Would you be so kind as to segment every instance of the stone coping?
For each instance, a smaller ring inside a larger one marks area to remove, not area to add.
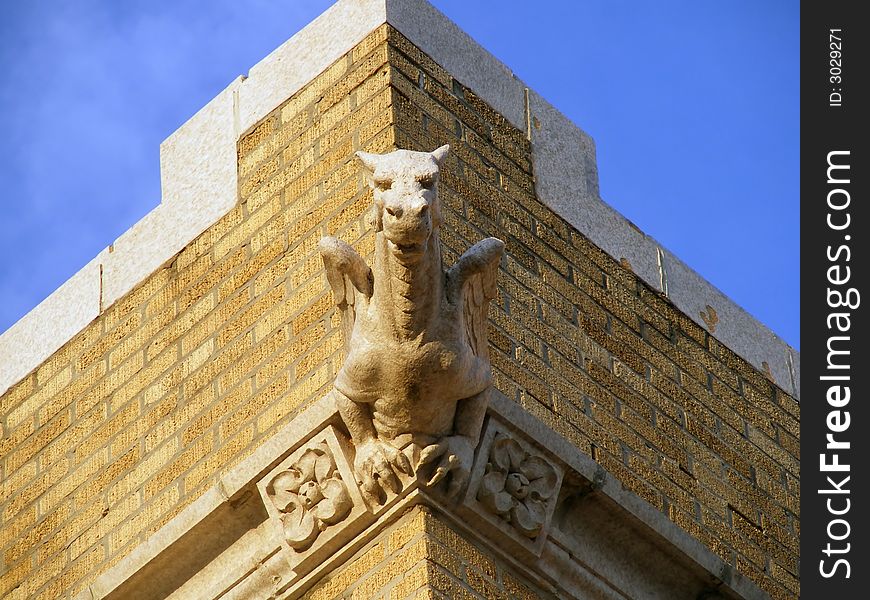
[[[593,139],[517,78],[512,72],[425,0],[341,0],[253,67],[247,77],[240,76],[160,145],[162,199],[160,204],[0,337],[0,395],[27,375],[98,316],[230,210],[237,201],[236,144],[241,135],[383,23],[388,22],[517,127],[526,132],[531,141],[536,191],[540,199],[611,256],[628,263],[636,274],[717,339],[772,378],[785,391],[800,398],[800,354],[652,238],[643,233],[599,197]],[[711,307],[718,319],[708,323]]]

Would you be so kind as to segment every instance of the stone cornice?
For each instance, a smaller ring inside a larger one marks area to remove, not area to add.
[[[518,405],[496,392],[491,395],[484,435],[477,449],[473,477],[458,501],[451,501],[416,480],[406,480],[404,489],[379,507],[366,506],[359,493],[352,493],[354,508],[347,517],[323,528],[323,539],[297,552],[282,541],[282,525],[259,490],[302,451],[327,440],[336,463],[346,463],[341,477],[351,489],[357,484],[346,477],[351,459],[336,441],[346,434],[331,395],[324,396],[228,473],[216,479],[211,489],[79,594],[77,600],[152,598],[212,598],[224,594],[261,592],[283,598],[298,598],[326,573],[332,572],[397,520],[413,505],[426,505],[471,540],[490,551],[538,587],[561,597],[624,597],[666,598],[715,592],[722,598],[767,599],[767,595],[654,507],[630,491],[608,472]],[[545,482],[552,491],[542,527],[533,533],[519,531],[510,519],[496,514],[488,507],[481,480],[483,471],[492,472],[494,442],[500,439],[516,440],[522,457],[539,457],[557,476]]]

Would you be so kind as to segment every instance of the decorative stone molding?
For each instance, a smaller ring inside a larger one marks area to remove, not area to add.
[[[348,457],[353,455],[346,437],[331,424],[283,460],[256,483],[276,535],[281,537],[288,561],[298,575],[304,573],[346,541],[348,535],[356,535],[373,517],[365,504],[355,481]]]
[[[285,540],[297,553],[306,550],[324,529],[345,519],[354,505],[346,485],[337,472],[335,461],[327,445],[322,443],[314,447],[309,447],[295,463],[274,475],[265,487],[266,495],[270,502],[269,506],[280,514]]]
[[[546,540],[564,474],[564,467],[538,442],[532,441],[514,430],[495,415],[490,414],[477,456],[469,487],[460,511],[489,531],[501,544],[513,550],[539,557]]]
[[[486,423],[463,502],[450,503],[438,487],[431,488],[413,478],[403,478],[403,489],[375,507],[366,506],[352,473],[353,448],[342,429],[332,393],[322,398],[228,474],[196,504],[188,508],[124,560],[94,581],[76,600],[147,598],[300,598],[327,573],[333,572],[395,523],[415,504],[428,505],[471,541],[490,550],[525,579],[564,598],[649,599],[694,598],[714,592],[725,599],[763,600],[769,596],[650,505],[629,491],[591,459],[511,400],[491,391],[486,412]],[[300,473],[293,480],[307,479],[313,459],[315,482],[341,481],[354,503],[347,516],[323,519],[314,514],[322,499],[305,508],[324,526],[305,549],[293,549],[285,535],[281,500],[276,505],[269,488],[286,473]],[[489,473],[506,471],[504,491],[521,489],[506,482],[511,473],[524,474],[544,505],[542,525],[532,538],[490,508],[494,504],[482,490],[489,463]],[[193,574],[184,570],[191,549],[205,546],[224,549],[211,552],[216,558]],[[148,591],[155,586],[176,591],[167,595]]]
[[[529,454],[518,441],[503,433],[498,433],[493,441],[485,467],[485,472],[477,493],[477,500],[492,512],[511,524],[524,536],[533,539],[540,535],[556,494],[559,473],[547,460],[537,454]]]

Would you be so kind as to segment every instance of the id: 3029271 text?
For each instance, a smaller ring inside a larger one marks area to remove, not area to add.
[[[838,28],[829,30],[829,82],[830,86],[829,99],[829,107],[838,107],[842,106],[844,90],[843,89],[843,49],[842,30]]]

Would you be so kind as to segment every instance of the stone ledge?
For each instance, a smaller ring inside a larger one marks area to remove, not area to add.
[[[615,477],[609,473],[590,457],[582,453],[569,442],[555,433],[546,425],[525,411],[521,406],[499,394],[492,394],[491,407],[506,420],[514,424],[532,438],[538,440],[546,440],[546,447],[581,477],[592,483],[595,489],[657,536],[666,541],[707,573],[713,574],[742,598],[761,599],[768,597],[755,584],[732,569],[719,557],[669,519],[659,510],[628,489]],[[560,541],[564,544],[564,536]]]
[[[670,252],[663,249],[664,272],[667,284],[667,294],[676,307],[704,328],[714,337],[770,377],[784,390],[799,399],[799,353],[788,345],[780,338]],[[789,365],[794,360],[794,373]]]
[[[526,131],[526,116],[525,85],[513,74],[511,70],[476,42],[443,14],[425,0],[386,0],[387,21],[467,88],[472,90],[517,128]]]
[[[694,321],[764,373],[768,373],[783,390],[799,398],[800,360],[799,353],[599,198],[593,142],[590,137],[513,75],[507,68],[425,0],[341,0],[250,70],[250,77],[235,80],[161,145],[162,204],[120,237],[112,247],[102,253],[0,337],[0,395],[34,369],[106,309],[227,212],[237,202],[236,144],[238,137],[381,24],[387,21],[530,137],[537,192],[540,199],[617,260],[625,258],[639,277],[665,295]],[[713,327],[700,314],[710,305],[720,317]]]
[[[77,600],[101,600],[105,598],[181,598],[244,597],[243,590],[266,590],[280,598],[298,598],[324,575],[340,566],[416,504],[425,504],[450,521],[452,526],[496,555],[543,589],[560,590],[576,598],[595,590],[603,598],[647,597],[667,599],[671,576],[698,595],[700,589],[715,589],[726,599],[762,600],[768,596],[655,508],[630,491],[604,469],[519,406],[494,391],[488,411],[490,415],[563,466],[566,476],[583,486],[579,511],[564,515],[550,524],[549,537],[542,541],[542,555],[519,560],[511,550],[516,544],[497,528],[482,529],[465,523],[462,505],[446,504],[438,491],[410,485],[376,515],[378,519],[362,531],[349,526],[346,533],[336,532],[344,544],[306,572],[293,574],[256,490],[258,479],[326,427],[341,421],[329,394],[308,408],[228,474],[217,478],[214,486],[124,559],[97,578],[77,596]],[[177,567],[190,562],[188,554],[193,547],[208,555],[196,569]],[[644,570],[636,568],[639,557],[649,557]],[[633,547],[620,547],[621,540],[632,541]],[[647,596],[637,590],[659,590]]]
[[[238,117],[240,133],[244,132],[255,125],[267,114],[295,93],[361,41],[372,31],[387,21],[385,0],[340,0],[291,38],[250,69],[248,76],[240,90]]]
[[[102,263],[109,251],[104,250],[61,286],[0,336],[0,395],[41,364],[66,342],[82,330],[101,313],[101,293]]]

